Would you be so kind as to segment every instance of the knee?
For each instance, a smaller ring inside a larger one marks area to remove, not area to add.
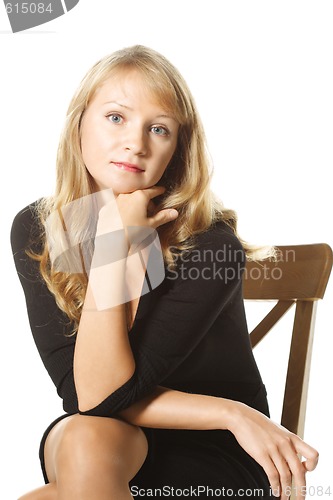
[[[62,438],[57,449],[55,459],[56,463],[61,465],[66,475],[69,474],[73,477],[80,477],[86,480],[92,475],[100,475],[105,473],[116,478],[127,477],[130,469],[129,465],[134,459],[130,456],[137,452],[138,459],[142,454],[146,455],[146,444],[143,440],[141,429],[116,419],[75,415],[69,421],[63,431]],[[133,469],[140,468],[143,462],[141,458],[141,463],[137,463]]]
[[[104,444],[103,437],[102,426],[97,417],[86,417],[84,416],[76,415],[71,417],[67,424],[63,429],[60,442],[59,441],[58,453],[67,454],[71,456],[89,455],[90,451],[95,452]],[[109,427],[111,428],[113,424],[111,420]]]
[[[55,483],[50,483],[19,497],[18,500],[55,500],[59,497],[57,495],[57,491]]]
[[[112,419],[104,423],[100,417],[89,417],[77,415],[69,422],[63,432],[62,438],[57,451],[57,463],[61,460],[66,461],[68,466],[71,462],[76,470],[84,472],[88,467],[91,471],[92,466],[98,461],[100,463],[107,458],[109,468],[114,460],[114,466],[118,466],[119,462],[115,452],[117,424]]]

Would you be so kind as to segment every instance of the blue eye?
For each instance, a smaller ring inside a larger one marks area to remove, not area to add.
[[[159,126],[153,126],[151,129],[154,134],[164,136],[169,134],[169,132],[165,127]]]
[[[122,116],[116,113],[112,113],[112,114],[107,115],[107,117],[112,123],[117,124],[121,123],[122,119]]]

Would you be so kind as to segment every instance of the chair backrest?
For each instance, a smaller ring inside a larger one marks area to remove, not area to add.
[[[281,420],[281,424],[288,429],[303,438],[309,377],[317,300],[323,298],[329,278],[332,266],[332,251],[331,246],[324,244],[315,244],[277,247],[278,253],[276,261],[266,260],[259,262],[247,261],[243,283],[245,300],[273,300],[278,301],[271,310],[250,334],[252,347],[256,346],[287,311],[290,307],[294,306],[295,310],[285,388]]]

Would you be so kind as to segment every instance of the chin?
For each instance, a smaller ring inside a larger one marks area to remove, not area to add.
[[[133,192],[139,189],[144,189],[147,187],[145,186],[140,185],[136,182],[125,182],[121,181],[123,182],[113,182],[108,183],[103,186],[103,189],[112,189],[113,192],[115,196],[119,195],[120,194],[128,194]]]

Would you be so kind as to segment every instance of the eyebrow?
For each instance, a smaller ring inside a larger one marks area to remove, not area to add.
[[[121,107],[131,110],[134,110],[128,106],[127,106],[116,101],[109,101],[104,103],[105,104],[115,104]]]
[[[105,104],[115,104],[126,109],[133,111],[133,108],[130,107],[126,105],[120,103],[116,101],[109,101],[104,103]],[[173,116],[165,114],[159,114],[161,115],[157,115],[156,118],[167,118],[175,120],[175,119]]]

